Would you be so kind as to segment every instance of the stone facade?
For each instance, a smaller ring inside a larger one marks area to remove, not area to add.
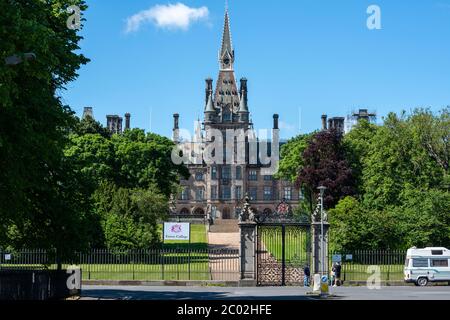
[[[263,169],[268,168],[260,164],[249,164],[256,162],[249,161],[249,147],[247,141],[242,144],[235,143],[234,148],[224,147],[224,159],[228,154],[235,153],[238,148],[245,147],[245,162],[218,164],[206,164],[202,158],[187,165],[191,174],[189,181],[180,181],[183,189],[173,208],[173,214],[203,216],[210,215],[216,219],[237,219],[245,194],[249,195],[253,209],[259,212],[275,212],[281,202],[285,202],[294,207],[298,205],[301,195],[291,182],[275,180],[272,175],[263,175]],[[206,79],[204,122],[198,124],[193,141],[180,141],[180,114],[174,114],[174,121],[173,140],[184,150],[202,151],[212,142],[210,134],[211,130],[220,130],[225,140],[227,130],[238,130],[251,131],[253,127],[248,106],[248,94],[247,79],[242,78],[238,86],[234,71],[235,54],[232,46],[229,17],[226,11],[221,50],[219,54],[220,69],[214,93],[212,78]],[[279,115],[274,115],[274,123],[272,132],[279,131],[278,125]]]

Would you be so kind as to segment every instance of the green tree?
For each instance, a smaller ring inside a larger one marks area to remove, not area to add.
[[[82,185],[63,155],[67,132],[74,124],[71,110],[63,104],[57,94],[71,81],[76,78],[79,67],[89,61],[84,56],[76,52],[79,48],[78,44],[81,39],[74,30],[68,29],[66,22],[69,15],[66,11],[67,7],[76,4],[83,10],[87,9],[83,0],[57,0],[47,1],[26,0],[22,1],[0,1],[0,40],[0,111],[0,180],[0,245],[6,246],[57,249],[61,255],[84,246],[87,239],[82,237],[86,216],[84,196]],[[22,55],[28,52],[34,52],[38,59],[7,67],[3,62],[5,58],[14,55]]]
[[[428,189],[441,186],[444,179],[445,172],[430,155],[421,142],[417,133],[411,122],[411,118],[404,114],[400,117],[392,113],[388,115],[383,126],[378,129],[369,146],[368,153],[364,160],[364,168],[363,172],[364,186],[364,197],[370,207],[380,209],[386,206],[395,205],[399,205],[399,197],[403,190],[410,186],[421,189]]]
[[[169,209],[169,205],[168,198],[159,192],[157,188],[153,186],[146,190],[140,189],[133,189],[119,188],[110,183],[103,183],[95,193],[96,203],[96,212],[102,217],[105,240],[104,245],[110,249],[147,249],[159,245],[161,241],[160,236],[158,222],[162,220],[167,216]]]
[[[446,247],[450,246],[450,193],[435,189],[429,190],[423,190],[412,188],[403,191],[401,195],[402,206],[395,207],[394,212],[402,237],[403,248],[417,247],[438,246]]]
[[[175,165],[171,159],[172,152],[174,145],[172,141],[164,137],[150,133],[146,135],[144,131],[139,129],[128,130],[122,135],[115,135],[111,138],[115,148],[115,156],[118,163],[118,169],[119,177],[116,183],[120,186],[128,188],[141,188],[146,189],[155,184],[161,192],[168,197],[173,193],[175,193],[181,177],[188,178],[190,173],[184,165]]]
[[[113,181],[115,176],[115,161],[114,146],[112,142],[98,134],[88,134],[80,135],[72,134],[70,137],[70,143],[64,151],[66,159],[70,160],[79,175],[83,175],[91,184],[91,193],[95,190],[101,181]]]
[[[308,145],[313,135],[311,134],[303,134],[305,135],[300,135],[289,140],[286,144],[282,145],[280,153],[280,161],[278,171],[275,178],[281,179],[285,179],[292,182],[296,182],[298,176],[298,172],[304,167],[304,161],[302,156]]]
[[[364,249],[368,250],[385,249],[398,249],[403,244],[400,230],[398,224],[398,220],[395,214],[390,209],[382,210],[372,210],[366,207],[353,197],[348,197],[343,199],[337,204],[335,208],[329,210],[329,216],[331,228],[330,243],[330,249],[342,252]]]
[[[450,110],[450,106],[443,109],[438,115],[434,115],[429,109],[415,109],[411,117],[410,121],[413,128],[413,132],[418,142],[421,146],[428,154],[430,158],[434,160],[438,167],[442,169],[444,176],[441,187],[449,191],[450,191]]]
[[[105,138],[110,138],[111,136],[111,132],[106,128],[101,125],[102,124],[89,116],[86,116],[86,117],[80,120],[77,119],[78,122],[74,132],[79,135],[94,134],[98,134]]]
[[[343,144],[346,154],[346,158],[348,159],[357,190],[360,195],[363,191],[363,173],[365,160],[368,154],[369,148],[377,131],[377,126],[365,120],[361,120],[349,133],[344,136]]]

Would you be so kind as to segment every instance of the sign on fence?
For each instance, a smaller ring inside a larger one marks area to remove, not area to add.
[[[342,261],[342,255],[333,255],[332,258],[332,263],[341,263]]]
[[[164,241],[190,241],[190,223],[164,223]]]
[[[4,257],[5,261],[10,261],[11,259],[11,254],[5,254]]]

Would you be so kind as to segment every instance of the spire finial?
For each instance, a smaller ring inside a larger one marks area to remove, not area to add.
[[[234,61],[234,52],[233,48],[230,27],[230,22],[228,10],[228,1],[226,1],[226,8],[224,20],[224,26],[222,38],[222,42],[221,49],[219,55],[219,59],[221,63],[221,69],[232,69]]]

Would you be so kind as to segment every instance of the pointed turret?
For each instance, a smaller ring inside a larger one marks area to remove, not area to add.
[[[221,65],[221,69],[233,69],[233,65],[235,60],[234,50],[232,45],[232,41],[230,27],[230,21],[228,12],[228,8],[225,13],[225,17],[224,28],[222,38],[222,44],[221,49],[219,55],[219,60]]]
[[[239,109],[240,99],[233,67],[235,59],[234,50],[232,44],[230,26],[230,19],[228,9],[228,7],[225,12],[224,27],[223,31],[221,48],[219,52],[220,69],[213,100],[214,106],[218,109],[218,113],[222,115],[221,119],[225,119],[226,122],[233,122],[236,118],[235,116]]]
[[[207,103],[205,109],[205,124],[209,124],[214,122],[217,111],[216,110],[214,107],[213,98],[211,93],[208,98]]]
[[[241,99],[240,105],[239,107],[239,111],[237,112],[242,113],[248,113],[249,111],[247,103],[245,99]]]

